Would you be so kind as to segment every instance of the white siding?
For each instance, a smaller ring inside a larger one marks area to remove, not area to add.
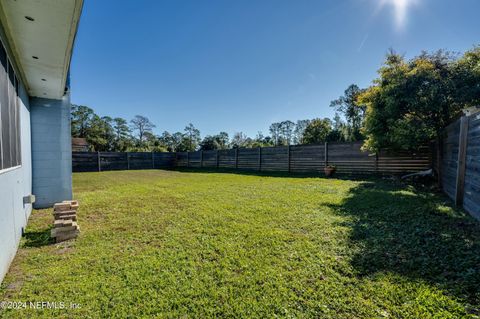
[[[27,221],[32,209],[32,204],[23,205],[23,197],[32,193],[31,147],[30,116],[28,98],[23,87],[21,85],[19,102],[20,108],[22,163],[20,167],[0,172],[0,258],[0,282],[2,281],[15,254],[22,234],[22,230],[26,225]]]

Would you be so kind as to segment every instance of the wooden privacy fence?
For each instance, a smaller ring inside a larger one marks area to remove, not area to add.
[[[477,219],[480,219],[480,113],[468,116],[464,116],[447,127],[445,131],[445,135],[440,150],[441,161],[437,162],[440,166],[439,168],[441,179],[442,188],[449,197],[455,201],[456,205],[461,206]]]
[[[371,154],[361,150],[362,142],[348,142],[346,143],[327,143],[319,145],[303,145],[257,148],[242,148],[236,149],[172,153],[162,152],[134,152],[123,153],[103,152],[74,152],[72,156],[73,161],[72,166],[74,172],[117,170],[174,168],[179,167],[221,169],[235,169],[247,171],[309,173],[317,173],[322,171],[326,165],[336,165],[338,173],[393,174],[399,174],[419,171],[431,168],[432,162],[431,149],[427,146],[414,153],[408,152],[401,152],[391,153],[387,151]]]

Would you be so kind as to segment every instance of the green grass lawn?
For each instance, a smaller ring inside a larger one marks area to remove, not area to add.
[[[180,318],[239,317],[364,318],[455,318],[480,316],[480,225],[461,211],[453,209],[444,196],[382,180],[356,181],[296,176],[258,176],[242,174],[148,170],[74,174],[74,196],[80,201],[79,222],[82,231],[78,239],[55,245],[48,239],[53,216],[50,210],[34,210],[17,256],[0,290],[0,301],[53,301],[80,304],[79,309],[35,310],[0,310],[0,316],[18,318],[42,317],[47,318]]]

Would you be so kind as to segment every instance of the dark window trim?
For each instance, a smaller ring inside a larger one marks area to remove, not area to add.
[[[1,72],[5,80],[0,89],[7,94],[4,98],[0,99],[0,107],[3,111],[4,119],[2,118],[2,114],[0,111],[0,174],[13,170],[22,166],[21,137],[21,104],[19,100],[20,83],[17,76],[17,73],[3,41],[0,38],[0,64],[4,67],[5,73]],[[4,127],[9,132],[3,132]],[[6,127],[2,126],[6,123]]]

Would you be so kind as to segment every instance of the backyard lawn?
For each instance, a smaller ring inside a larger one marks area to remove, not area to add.
[[[81,202],[78,214],[81,233],[78,239],[60,244],[53,244],[48,237],[52,219],[51,210],[34,210],[17,256],[0,290],[0,301],[41,301],[75,303],[76,309],[30,309],[0,310],[0,317],[129,318],[289,317],[322,318],[476,318],[480,315],[480,225],[460,210],[452,209],[445,197],[387,180],[357,180],[329,179],[301,176],[275,176],[202,172],[148,170],[74,174],[74,195]]]

